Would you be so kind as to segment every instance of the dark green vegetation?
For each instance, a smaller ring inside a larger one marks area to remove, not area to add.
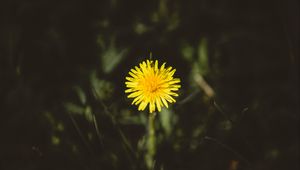
[[[146,2],[135,0],[88,1],[6,0],[0,2],[0,162],[0,170],[68,169],[73,170],[126,169],[145,169],[145,137],[147,133],[147,112],[139,113],[135,106],[131,106],[124,93],[124,81],[129,69],[148,57],[151,51],[154,58],[177,68],[176,77],[181,77],[182,85],[178,101],[172,108],[159,113],[156,119],[157,150],[155,170],[192,170],[196,169],[215,170],[294,170],[298,169],[299,149],[298,127],[299,117],[298,75],[299,17],[299,3],[295,0],[286,1],[280,0],[271,1],[249,0],[244,1],[200,0],[187,1],[155,0]],[[205,85],[203,78],[214,93],[213,97]]]

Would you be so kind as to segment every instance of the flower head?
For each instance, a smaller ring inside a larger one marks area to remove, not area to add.
[[[146,60],[139,64],[139,67],[135,65],[135,68],[130,70],[129,74],[130,76],[125,78],[127,81],[125,82],[127,89],[124,93],[129,93],[127,98],[134,98],[132,102],[133,105],[139,105],[137,110],[144,110],[149,103],[149,109],[150,113],[156,110],[161,111],[161,107],[166,106],[168,109],[168,102],[171,103],[176,102],[173,96],[178,96],[176,92],[181,86],[177,83],[181,83],[179,78],[174,78],[173,76],[176,70],[171,67],[164,68],[166,63],[163,63],[159,68],[157,59],[154,63],[154,61],[150,60]]]

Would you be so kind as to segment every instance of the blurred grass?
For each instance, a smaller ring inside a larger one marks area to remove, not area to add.
[[[158,0],[146,2],[134,0],[128,1],[23,1],[0,1],[0,112],[1,116],[0,123],[0,170],[24,169],[145,169],[147,113],[137,111],[124,94],[124,81],[129,69],[148,57],[149,52],[153,52],[153,58],[173,66],[177,69],[176,76],[182,80],[182,88],[176,104],[158,114],[155,121],[157,149],[154,169],[227,169],[231,170],[266,169],[298,169],[299,149],[298,125],[299,119],[298,59],[299,33],[299,2],[294,0],[286,1],[205,1],[178,1]]]

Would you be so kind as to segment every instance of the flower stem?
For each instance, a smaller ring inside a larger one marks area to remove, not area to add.
[[[154,168],[154,162],[155,164],[154,158],[156,151],[156,146],[155,129],[155,119],[156,113],[154,112],[149,114],[148,125],[148,130],[147,147],[147,154],[145,156],[147,166],[149,170]]]

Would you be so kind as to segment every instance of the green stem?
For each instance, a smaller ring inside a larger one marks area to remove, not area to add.
[[[154,112],[149,114],[148,125],[148,130],[147,147],[147,153],[145,157],[147,166],[149,170],[154,168],[154,158],[156,151],[156,146],[155,129],[155,117],[156,113]]]

